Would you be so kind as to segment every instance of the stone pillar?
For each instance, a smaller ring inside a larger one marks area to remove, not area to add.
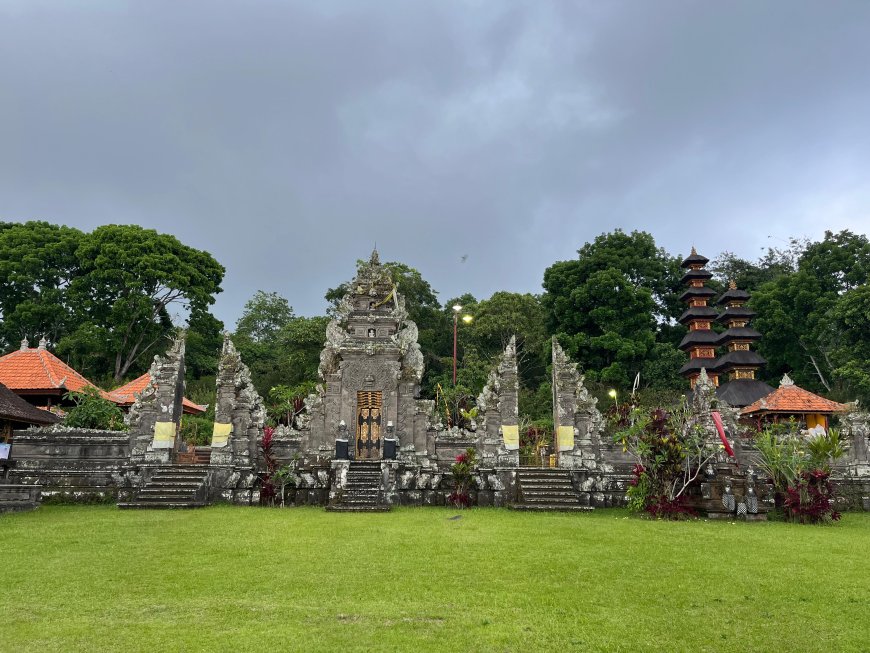
[[[237,467],[250,468],[255,465],[258,457],[258,443],[262,437],[266,414],[263,400],[257,392],[252,383],[249,370],[242,361],[228,334],[225,334],[216,383],[217,389],[214,433],[212,443],[211,464],[216,465],[232,465]]]
[[[489,467],[502,466],[515,467],[519,465],[518,396],[518,376],[515,337],[512,337],[504,351],[496,367],[490,374],[486,385],[477,399],[477,407],[484,422],[479,430],[478,445],[481,467]]]
[[[559,467],[578,469],[596,469],[601,461],[600,434],[603,422],[602,417],[596,406],[597,399],[591,396],[585,387],[583,375],[578,372],[576,364],[570,361],[554,336],[552,342],[552,373],[554,436],[554,444],[558,452]]]
[[[185,335],[182,331],[174,341],[168,352],[163,356],[155,356],[149,372],[150,377],[149,384],[137,397],[128,414],[127,420],[131,435],[131,461],[135,464],[168,464],[174,459],[182,411],[185,369],[184,361],[185,353]]]

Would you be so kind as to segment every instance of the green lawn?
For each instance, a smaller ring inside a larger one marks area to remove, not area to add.
[[[623,511],[599,511],[588,514],[534,514],[497,510],[404,509],[385,514],[336,514],[317,509],[265,509],[217,507],[194,511],[120,511],[112,507],[45,507],[31,513],[0,516],[0,650],[5,651],[378,651],[557,651],[566,650],[765,651],[870,650],[870,514],[847,514],[838,526],[814,527],[779,523],[655,522],[629,517]]]

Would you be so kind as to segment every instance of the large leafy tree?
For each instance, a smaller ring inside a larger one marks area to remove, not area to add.
[[[75,318],[66,299],[66,294],[71,282],[80,272],[78,249],[86,235],[76,229],[36,221],[24,223],[0,223],[0,336],[0,345],[5,350],[17,347],[22,337],[34,340],[45,337],[53,344],[75,327]]]
[[[113,379],[118,383],[133,369],[143,369],[148,357],[165,344],[173,329],[173,318],[179,318],[184,311],[194,315],[211,305],[223,279],[224,269],[211,255],[183,244],[174,237],[134,225],[107,225],[98,228],[83,238],[76,251],[79,267],[78,274],[72,278],[67,293],[69,303],[74,309],[78,324],[103,343],[103,351],[111,358]],[[81,333],[77,329],[71,336],[78,339]]]
[[[549,332],[557,335],[565,348],[586,370],[588,378],[624,388],[630,386],[636,374],[643,371],[644,363],[658,341],[672,345],[681,332],[673,323],[673,317],[679,313],[678,293],[679,261],[656,245],[652,236],[645,232],[626,233],[618,230],[601,235],[580,249],[576,260],[557,262],[545,270],[543,303]],[[668,349],[673,374],[677,374],[676,359]],[[663,370],[657,370],[657,376],[668,376]]]
[[[758,313],[755,327],[765,335],[758,348],[769,361],[767,374],[774,378],[784,372],[790,372],[797,382],[811,389],[847,396],[859,393],[862,383],[856,373],[856,363],[870,338],[870,332],[855,327],[860,326],[865,289],[870,271],[870,244],[866,236],[844,231],[838,233],[826,232],[823,240],[808,244],[799,257],[796,271],[762,285],[754,294],[751,305]],[[858,387],[850,388],[849,383],[857,383]]]

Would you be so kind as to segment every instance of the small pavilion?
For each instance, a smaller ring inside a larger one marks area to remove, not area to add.
[[[759,428],[765,423],[777,423],[795,419],[807,429],[822,428],[828,430],[831,416],[847,412],[849,406],[832,401],[796,386],[786,373],[782,378],[779,388],[740,411],[743,417],[754,419]]]

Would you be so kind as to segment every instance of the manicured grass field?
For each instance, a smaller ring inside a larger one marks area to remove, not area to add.
[[[336,514],[317,509],[269,509],[217,507],[194,511],[120,511],[112,507],[43,507],[32,513],[0,516],[0,651],[34,651],[490,651],[870,651],[870,514],[847,514],[838,526],[812,527],[777,523],[653,522],[630,517],[620,510],[585,514],[532,514],[498,510],[401,509],[385,514]]]

